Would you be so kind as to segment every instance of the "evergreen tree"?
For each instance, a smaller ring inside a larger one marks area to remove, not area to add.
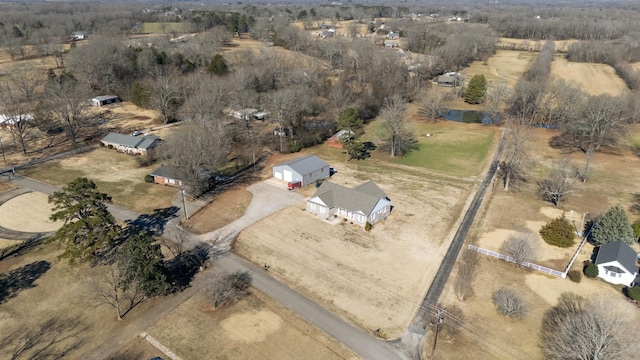
[[[123,282],[125,286],[138,286],[147,297],[160,294],[168,288],[168,283],[160,245],[150,235],[142,231],[128,237],[118,251],[118,267],[121,273],[126,275]]]
[[[218,54],[216,54],[213,58],[209,64],[207,68],[208,72],[214,74],[218,76],[224,76],[224,75],[228,74],[229,70],[226,61],[222,55]]]
[[[338,130],[346,129],[351,130],[355,130],[361,128],[363,124],[363,120],[359,118],[359,115],[357,110],[353,108],[346,108],[342,113],[339,118],[338,125]]]
[[[623,241],[628,244],[632,244],[635,240],[634,232],[627,215],[623,208],[616,206],[607,211],[600,220],[595,223],[591,231],[591,237],[594,242],[600,245],[606,243],[617,241]]]
[[[61,256],[69,259],[69,263],[93,261],[105,256],[113,247],[121,232],[121,228],[116,222],[112,214],[108,211],[107,207],[112,201],[110,196],[97,190],[96,184],[91,180],[84,178],[77,178],[68,184],[60,191],[50,195],[48,201],[54,205],[50,219],[54,221],[65,221],[51,241],[60,241],[66,244],[65,250]]]
[[[472,104],[479,104],[484,102],[487,88],[487,82],[485,76],[481,74],[482,75],[476,75],[472,77],[468,85],[467,90],[464,97],[465,102]]]

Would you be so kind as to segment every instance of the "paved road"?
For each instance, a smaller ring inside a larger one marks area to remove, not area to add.
[[[449,248],[423,301],[420,309],[414,318],[408,330],[410,332],[421,334],[425,334],[429,319],[429,306],[437,305],[438,301],[455,263],[458,255],[460,251],[485,195],[487,189],[491,184],[496,173],[503,147],[504,130],[503,132],[498,147],[488,171],[480,187],[477,191],[456,232]]]
[[[343,343],[365,359],[371,360],[409,359],[398,352],[389,344],[372,336],[349,324],[336,315],[304,296],[294,291],[270,276],[265,271],[254,266],[232,254],[216,260],[216,267],[230,273],[237,271],[248,271],[252,276],[252,286],[276,300],[292,311],[298,314],[308,322],[318,327],[334,338]]]

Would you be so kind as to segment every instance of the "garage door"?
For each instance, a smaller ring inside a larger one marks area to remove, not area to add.
[[[283,169],[284,179],[285,181],[290,182],[292,181],[293,175],[291,171],[285,169],[284,171]]]
[[[282,180],[282,172],[276,171],[274,171],[274,177],[277,179]]]

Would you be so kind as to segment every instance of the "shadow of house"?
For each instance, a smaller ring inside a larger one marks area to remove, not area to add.
[[[35,287],[35,281],[38,279],[51,268],[51,264],[46,261],[37,261],[32,263],[11,271],[6,274],[0,274],[0,304],[13,297],[23,290]]]

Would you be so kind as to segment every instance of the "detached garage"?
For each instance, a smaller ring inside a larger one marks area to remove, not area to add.
[[[277,179],[282,180],[288,183],[295,183],[300,182],[302,187],[330,177],[330,167],[326,162],[316,156],[310,155],[297,158],[273,167],[273,177]]]

